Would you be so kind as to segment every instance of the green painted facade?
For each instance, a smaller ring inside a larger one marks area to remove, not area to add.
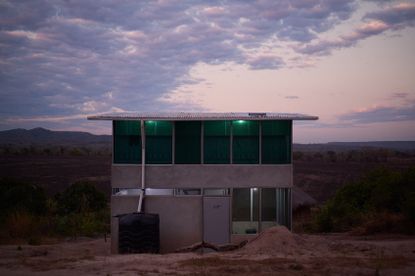
[[[291,164],[292,120],[256,121],[249,121],[238,120],[234,121],[178,121],[174,122],[164,121],[145,121],[146,164],[172,164],[174,159],[175,164],[284,164]],[[117,164],[141,164],[141,140],[140,121],[113,121],[114,143],[113,161]]]

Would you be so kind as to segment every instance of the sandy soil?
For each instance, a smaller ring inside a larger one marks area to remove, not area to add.
[[[335,235],[303,235],[293,234],[282,227],[276,227],[268,230],[239,250],[231,252],[219,253],[192,253],[153,255],[149,254],[121,255],[110,255],[109,250],[110,244],[102,239],[81,239],[50,245],[31,246],[22,244],[21,249],[16,245],[0,246],[0,275],[183,275],[326,275],[415,275],[415,237],[401,236],[354,237],[343,234]]]

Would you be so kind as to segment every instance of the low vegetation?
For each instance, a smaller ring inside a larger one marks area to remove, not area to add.
[[[293,151],[293,161],[305,161],[310,162],[317,161],[321,161],[329,163],[344,162],[374,163],[383,163],[397,160],[398,159],[402,160],[403,159],[412,160],[415,156],[415,151],[413,150],[401,151],[383,148],[362,148],[358,150],[342,150],[333,151],[335,150],[321,151]]]
[[[0,144],[0,155],[11,156],[43,155],[46,156],[111,156],[111,149],[110,145],[86,146],[60,145],[22,145],[4,144]]]
[[[380,168],[370,172],[359,180],[355,182],[347,184],[338,190],[335,195],[324,204],[314,216],[314,220],[311,227],[314,231],[323,232],[338,232],[351,231],[362,234],[370,234],[383,232],[396,233],[404,233],[411,234],[415,233],[415,166],[400,172],[385,168]]]
[[[44,237],[62,237],[69,236],[73,238],[80,236],[94,236],[101,233],[107,233],[109,230],[109,212],[108,201],[106,197],[102,192],[98,191],[92,183],[88,182],[79,182],[75,183],[61,193],[48,198],[42,188],[36,185],[21,182],[11,179],[0,179],[0,242],[4,243],[16,240],[25,240],[30,244],[39,244]]]
[[[0,179],[0,242],[7,242],[11,240],[22,239],[32,243],[38,243],[42,237],[60,237],[64,236],[75,237],[83,235],[92,236],[109,231],[109,210],[107,197],[110,193],[109,175],[110,171],[110,146],[95,147],[67,145],[59,146],[38,146],[0,145],[0,156],[4,157],[2,161],[2,176],[11,176],[15,179]],[[295,218],[294,223],[301,224],[300,231],[328,232],[341,231],[354,231],[358,233],[396,232],[405,233],[414,233],[415,215],[415,169],[404,169],[414,164],[415,154],[413,150],[404,152],[386,149],[366,148],[359,150],[327,151],[295,151],[293,155],[295,171],[294,176],[297,185],[320,202],[326,202],[322,207],[305,215],[303,222]],[[361,178],[361,173],[380,165],[389,167],[376,170]],[[78,182],[67,188],[69,184],[79,179],[87,179],[94,182]],[[99,187],[107,196],[99,192],[95,187]],[[42,188],[31,183],[42,183]],[[337,191],[330,200],[325,201]]]

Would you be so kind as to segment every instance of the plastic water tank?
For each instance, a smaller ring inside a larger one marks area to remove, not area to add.
[[[119,221],[119,254],[138,253],[159,253],[160,249],[159,232],[159,214],[137,213],[126,214],[118,215]]]

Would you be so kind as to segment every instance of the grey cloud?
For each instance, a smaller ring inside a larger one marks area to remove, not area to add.
[[[399,4],[394,6],[384,6],[380,11],[368,13],[362,18],[366,20],[366,23],[361,26],[356,28],[353,32],[347,35],[341,36],[336,40],[322,40],[315,42],[295,47],[298,53],[312,55],[328,55],[335,49],[345,48],[353,46],[358,42],[369,37],[380,34],[388,30],[392,30],[401,29],[407,27],[414,26],[415,22],[415,4]]]
[[[322,40],[316,43],[312,44],[307,44],[296,49],[299,53],[311,55],[329,55],[333,49],[337,49],[349,47],[353,46],[359,41],[368,37],[379,34],[389,29],[389,26],[381,22],[372,22],[355,29],[353,33],[345,36],[341,36],[336,40]]]
[[[45,24],[45,20],[56,14],[56,11],[53,6],[47,1],[35,1],[27,0],[25,1],[0,1],[0,25],[2,30],[24,29],[25,30],[35,30]]]
[[[251,49],[259,46],[269,39],[307,42],[351,15],[355,8],[354,1],[338,0],[319,1],[315,0],[281,1],[266,0],[254,2],[228,1],[178,1],[66,1],[1,1],[0,6],[0,113],[2,117],[52,115],[73,115],[83,111],[102,112],[110,108],[121,108],[127,110],[164,110],[179,107],[159,100],[168,92],[193,80],[188,75],[190,68],[200,62],[211,64],[230,62],[248,65],[252,70],[277,69],[286,66],[283,57],[249,55],[241,49]],[[105,96],[109,90],[114,97],[109,98]],[[192,109],[201,107],[195,106],[186,106]]]
[[[408,106],[398,107],[379,107],[371,109],[364,111],[352,112],[338,116],[338,119],[341,121],[359,124],[377,123],[399,121],[411,121],[415,120],[415,104],[412,104]]]
[[[269,56],[261,56],[253,59],[247,62],[249,64],[250,68],[254,70],[269,69],[277,69],[283,67],[285,63],[284,62],[281,58],[277,57]]]
[[[342,20],[349,18],[355,8],[354,1],[344,0],[340,0],[316,1],[318,0],[304,1],[264,1],[265,4],[248,7],[251,16],[247,17],[254,20],[249,21],[246,25],[253,27],[254,32],[261,32],[262,29],[266,30],[267,27],[271,28],[276,36],[281,39],[303,42],[307,42],[315,38],[315,33],[319,33],[329,29]],[[263,29],[257,27],[259,24]],[[252,14],[257,15],[253,17]]]
[[[386,23],[391,25],[396,28],[399,27],[413,26],[415,22],[415,4],[411,3],[402,3],[394,6],[388,7],[382,10],[368,13],[364,18],[371,19],[380,20]]]

